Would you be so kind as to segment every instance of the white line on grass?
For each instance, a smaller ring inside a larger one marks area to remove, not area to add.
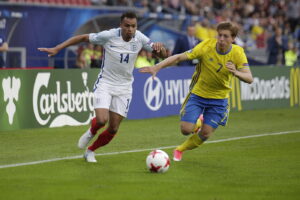
[[[296,133],[300,133],[300,130],[295,130],[291,131],[286,131],[274,133],[267,133],[263,134],[246,136],[236,137],[224,139],[209,141],[206,142],[206,144],[211,143],[218,143],[230,141],[246,139],[250,138],[254,138],[266,136],[279,135]],[[0,169],[3,168],[7,168],[23,166],[40,164],[45,163],[59,161],[64,160],[68,160],[81,158],[84,156],[80,155],[76,155],[78,156],[71,156],[67,157],[57,158],[50,159],[37,161],[22,163],[11,164],[5,165],[0,165]],[[174,148],[177,146],[168,146],[164,147],[150,148],[144,149],[140,149],[132,150],[117,152],[112,152],[96,154],[96,156],[112,155],[121,154],[131,153],[138,152],[150,151],[154,149],[165,149]]]

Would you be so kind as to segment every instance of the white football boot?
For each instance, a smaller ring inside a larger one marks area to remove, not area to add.
[[[97,161],[95,158],[95,153],[92,151],[88,149],[87,149],[84,155],[84,157],[87,162],[96,163]]]
[[[78,142],[78,146],[81,150],[82,149],[86,148],[87,145],[91,140],[94,136],[90,131],[90,129],[88,129],[80,138]]]

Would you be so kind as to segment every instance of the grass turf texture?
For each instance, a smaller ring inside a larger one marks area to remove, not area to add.
[[[153,174],[146,171],[145,158],[150,151],[112,155],[96,156],[99,162],[95,164],[87,163],[80,159],[66,160],[42,164],[0,169],[0,199],[76,199],[80,200],[97,199],[147,199],[207,199],[211,200],[256,199],[297,199],[300,194],[300,162],[299,158],[300,150],[300,133],[268,136],[216,143],[205,144],[199,148],[185,153],[182,162],[172,162],[169,171],[164,174]],[[77,140],[87,128],[87,125],[82,127],[69,127],[49,129],[37,129],[0,132],[0,166],[2,165],[78,155],[83,153],[76,148]],[[123,122],[117,137],[107,146],[96,151],[102,153],[178,145],[186,138],[179,133],[178,117],[167,117],[158,119],[140,120],[127,120]],[[228,138],[285,131],[300,130],[300,108],[295,109],[284,109],[249,111],[232,113],[227,127],[218,129],[210,141]],[[165,149],[167,153],[172,156],[172,149]]]

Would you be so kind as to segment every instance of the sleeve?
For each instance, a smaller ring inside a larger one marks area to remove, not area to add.
[[[249,66],[247,58],[245,53],[244,52],[243,48],[239,47],[238,52],[238,56],[234,57],[237,59],[236,62],[237,69],[240,69],[249,68]]]
[[[152,48],[153,42],[149,39],[151,38],[149,38],[145,35],[139,31],[137,31],[138,36],[142,43],[143,50],[144,49],[148,51],[152,51],[153,50]]]
[[[103,32],[95,33],[90,33],[89,36],[89,42],[94,43],[92,44],[104,45],[108,40],[108,39],[112,37],[112,35],[110,31],[101,31]]]

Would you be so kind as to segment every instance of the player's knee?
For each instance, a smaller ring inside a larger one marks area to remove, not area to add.
[[[108,130],[109,133],[113,135],[117,133],[118,131],[118,127],[109,127]]]
[[[192,132],[184,131],[186,130],[181,130],[181,133],[184,135],[188,135]]]
[[[108,119],[102,118],[97,118],[97,121],[96,121],[99,126],[105,126],[106,122],[107,124]]]
[[[194,131],[192,129],[183,125],[181,125],[181,133],[184,135],[188,135],[192,133]]]

